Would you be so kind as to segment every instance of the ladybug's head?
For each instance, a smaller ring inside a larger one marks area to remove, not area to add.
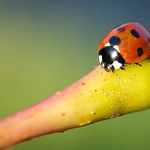
[[[115,46],[106,46],[104,47],[98,52],[99,56],[99,60],[102,67],[108,72],[110,72],[110,71],[114,72],[114,69],[118,69],[125,65],[126,62],[125,61],[119,53],[115,48]]]

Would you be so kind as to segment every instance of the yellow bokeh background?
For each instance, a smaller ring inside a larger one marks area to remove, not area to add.
[[[150,1],[146,0],[139,0],[113,1],[109,0],[105,1],[100,1],[96,0],[92,1],[87,0],[79,1],[55,0],[57,1],[39,0],[35,1],[25,0],[18,1],[16,0],[7,2],[3,0],[0,3],[0,119],[41,101],[58,91],[70,85],[85,75],[92,71],[94,67],[99,65],[98,57],[97,53],[99,44],[103,37],[114,27],[126,22],[140,22],[150,30],[150,10],[149,12]],[[79,150],[84,149],[88,150],[107,149],[124,150],[135,149],[137,150],[150,148],[149,140],[150,136],[149,131],[150,122],[149,118],[150,110],[144,110],[146,111],[139,112],[100,122],[84,127],[70,130],[63,133],[58,133],[41,137],[18,145],[11,149],[15,150],[34,149],[39,150],[43,149],[58,150]]]

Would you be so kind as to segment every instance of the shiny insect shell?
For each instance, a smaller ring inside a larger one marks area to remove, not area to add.
[[[121,68],[123,70],[125,69],[123,67],[127,64],[135,63],[136,64],[146,58],[150,55],[150,34],[148,30],[142,25],[140,23],[134,22],[129,22],[131,23],[126,23],[119,26],[110,31],[102,40],[100,43],[98,52],[99,58],[100,63],[103,68],[108,72],[110,71],[114,72],[115,69],[117,69]]]

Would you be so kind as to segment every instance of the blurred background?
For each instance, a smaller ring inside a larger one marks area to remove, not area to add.
[[[97,53],[99,44],[103,37],[114,27],[123,23],[130,22],[140,22],[150,30],[150,0],[128,0],[124,1],[116,0],[115,1],[109,0],[101,1],[103,0],[78,0],[74,1],[60,0],[15,0],[11,1],[1,0],[0,3],[0,119],[41,101],[58,91],[63,89],[76,81],[93,70],[95,66],[99,65],[98,57]],[[63,133],[58,133],[41,137],[35,139],[18,145],[11,149],[16,150],[34,149],[39,150],[43,149],[56,150],[80,150],[84,149],[89,150],[109,149],[122,150],[130,150],[132,149],[141,150],[150,148],[150,133],[149,129],[150,123],[149,114],[150,116],[150,110],[146,110],[144,111],[130,114],[120,117],[99,122],[85,127],[69,130]]]

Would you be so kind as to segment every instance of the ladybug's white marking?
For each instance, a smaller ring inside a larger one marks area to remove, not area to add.
[[[102,55],[99,55],[99,61],[101,64],[102,60]]]
[[[116,58],[118,54],[117,55],[117,51],[113,51],[111,54],[111,56],[114,60]]]
[[[115,60],[112,64],[113,65],[115,69],[119,69],[122,65],[122,64]]]
[[[110,43],[109,42],[105,44],[104,47],[110,46]]]
[[[110,70],[110,66],[107,66],[107,69]]]
[[[102,65],[103,69],[105,66],[105,64],[103,62]]]
[[[119,47],[116,45],[114,45],[113,48],[114,48],[120,53]]]

